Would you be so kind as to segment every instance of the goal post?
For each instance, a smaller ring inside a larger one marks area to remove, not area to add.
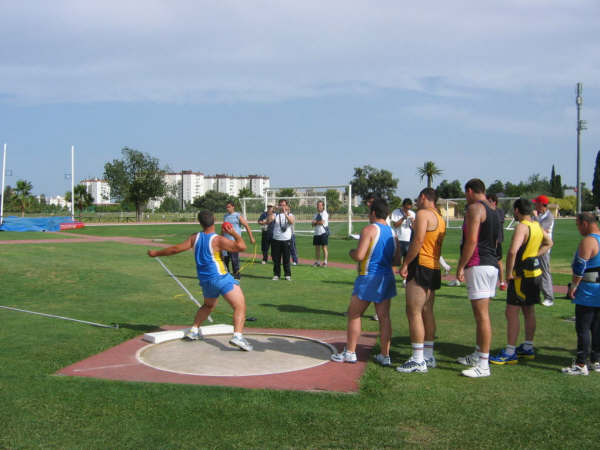
[[[295,232],[301,234],[312,234],[313,229],[311,223],[316,213],[318,201],[323,201],[325,208],[329,215],[329,227],[331,236],[347,238],[352,232],[351,185],[329,185],[327,186],[287,186],[267,188],[264,192],[262,208],[264,212],[270,204],[276,206],[281,198],[289,201],[291,211],[296,218]]]
[[[446,223],[446,229],[461,229],[467,204],[466,198],[462,197],[463,198],[453,198],[447,199],[439,198],[437,204]],[[505,218],[509,218],[512,219],[512,216],[506,217],[506,213],[512,211],[512,203],[520,197],[498,197],[498,207],[502,209],[505,213]],[[514,219],[512,220],[506,220],[505,230],[510,230],[514,229]]]

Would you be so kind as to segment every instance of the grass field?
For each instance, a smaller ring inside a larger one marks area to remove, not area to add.
[[[106,329],[0,309],[0,416],[2,420],[0,448],[335,448],[428,447],[455,448],[594,448],[598,446],[597,401],[600,390],[600,374],[592,373],[587,377],[567,377],[558,370],[572,361],[576,341],[573,323],[563,320],[573,315],[573,305],[559,296],[553,308],[538,307],[537,359],[514,366],[492,367],[492,377],[474,380],[462,377],[455,358],[473,350],[474,324],[465,288],[442,287],[436,299],[437,328],[436,353],[439,367],[424,375],[405,375],[369,363],[357,394],[312,393],[109,381],[53,376],[60,369],[163,324],[189,324],[196,309],[156,262],[145,256],[146,247],[109,242],[81,243],[53,243],[0,246],[1,304],[102,323],[120,323],[120,329]],[[248,314],[258,318],[254,326],[282,328],[346,329],[344,315],[355,274],[351,269],[293,267],[293,282],[271,282],[272,266],[256,264],[244,268],[242,283],[248,303]],[[191,225],[89,227],[78,234],[144,237],[174,244],[198,229]],[[556,284],[568,281],[570,259],[580,239],[572,221],[557,222],[552,261]],[[391,356],[394,363],[402,363],[411,353],[404,309],[404,292],[401,288],[392,305],[393,340]],[[188,288],[200,298],[190,253],[163,259]],[[505,345],[504,293],[500,292],[491,305],[494,350]],[[347,252],[357,241],[332,238],[330,260],[348,263]],[[459,230],[450,230],[444,246],[444,256],[454,266],[458,257]],[[299,257],[311,259],[313,254],[310,237],[298,237]],[[229,308],[223,302],[213,315],[217,323],[232,321]],[[363,329],[377,331],[377,323],[364,317]],[[23,234],[0,232],[0,240],[21,238]]]

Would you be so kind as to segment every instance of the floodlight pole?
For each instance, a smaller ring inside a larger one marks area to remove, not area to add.
[[[4,224],[3,223],[3,215],[4,195],[5,179],[6,163],[6,159],[7,145],[8,144],[4,143],[3,157],[2,174],[2,189],[0,193],[1,198],[0,205],[0,225]]]
[[[350,183],[348,186],[348,235],[349,237],[352,233],[352,186]]]
[[[577,213],[581,213],[582,206],[581,193],[581,184],[580,180],[581,166],[580,149],[581,151],[581,131],[587,129],[585,120],[581,120],[581,111],[583,102],[582,91],[582,83],[577,83],[577,94],[576,98],[577,112],[577,174],[576,187],[577,185],[576,194],[577,194],[576,201],[576,205]]]
[[[71,148],[71,198],[71,218],[74,223],[74,204],[75,200],[74,193],[74,180],[75,176],[74,171],[74,145],[72,145]]]

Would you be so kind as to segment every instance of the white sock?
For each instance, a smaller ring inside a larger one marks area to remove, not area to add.
[[[505,350],[505,354],[509,356],[511,356],[515,354],[515,349],[517,348],[513,345],[507,345]]]
[[[199,328],[195,326],[192,326],[190,329],[191,332],[197,333],[199,330]]]
[[[533,341],[524,341],[523,346],[524,350],[532,350],[533,348]]]
[[[434,341],[425,341],[424,344],[424,357],[425,359],[429,359],[433,357],[434,345]]]
[[[243,334],[239,332],[234,332],[233,335],[236,338],[241,338],[239,339],[243,338]]]
[[[478,367],[482,368],[483,369],[489,369],[489,353],[486,353],[478,352],[479,359],[478,363]]]
[[[424,344],[422,343],[413,343],[411,344],[412,350],[412,359],[417,362],[423,362],[424,360]]]

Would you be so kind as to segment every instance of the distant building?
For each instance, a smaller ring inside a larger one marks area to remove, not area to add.
[[[240,176],[233,176],[222,174],[211,176],[200,172],[196,172],[189,170],[185,170],[180,172],[172,172],[164,174],[164,180],[167,185],[167,195],[174,197],[181,201],[182,197],[185,203],[191,203],[196,198],[204,195],[209,191],[216,191],[232,196],[238,196],[239,192],[243,187],[251,190],[255,196],[262,197],[264,194],[264,190],[270,186],[270,178],[265,176],[256,175]],[[163,199],[161,199],[149,202],[148,207],[152,209],[159,207]]]
[[[87,191],[93,198],[93,204],[97,205],[101,205],[110,204],[110,187],[107,181],[98,179],[90,179],[88,180],[83,180],[79,183],[85,186]]]
[[[71,204],[71,203],[66,201],[64,197],[58,195],[54,197],[46,197],[46,203],[49,205],[54,205],[60,207],[65,207],[70,208]]]

